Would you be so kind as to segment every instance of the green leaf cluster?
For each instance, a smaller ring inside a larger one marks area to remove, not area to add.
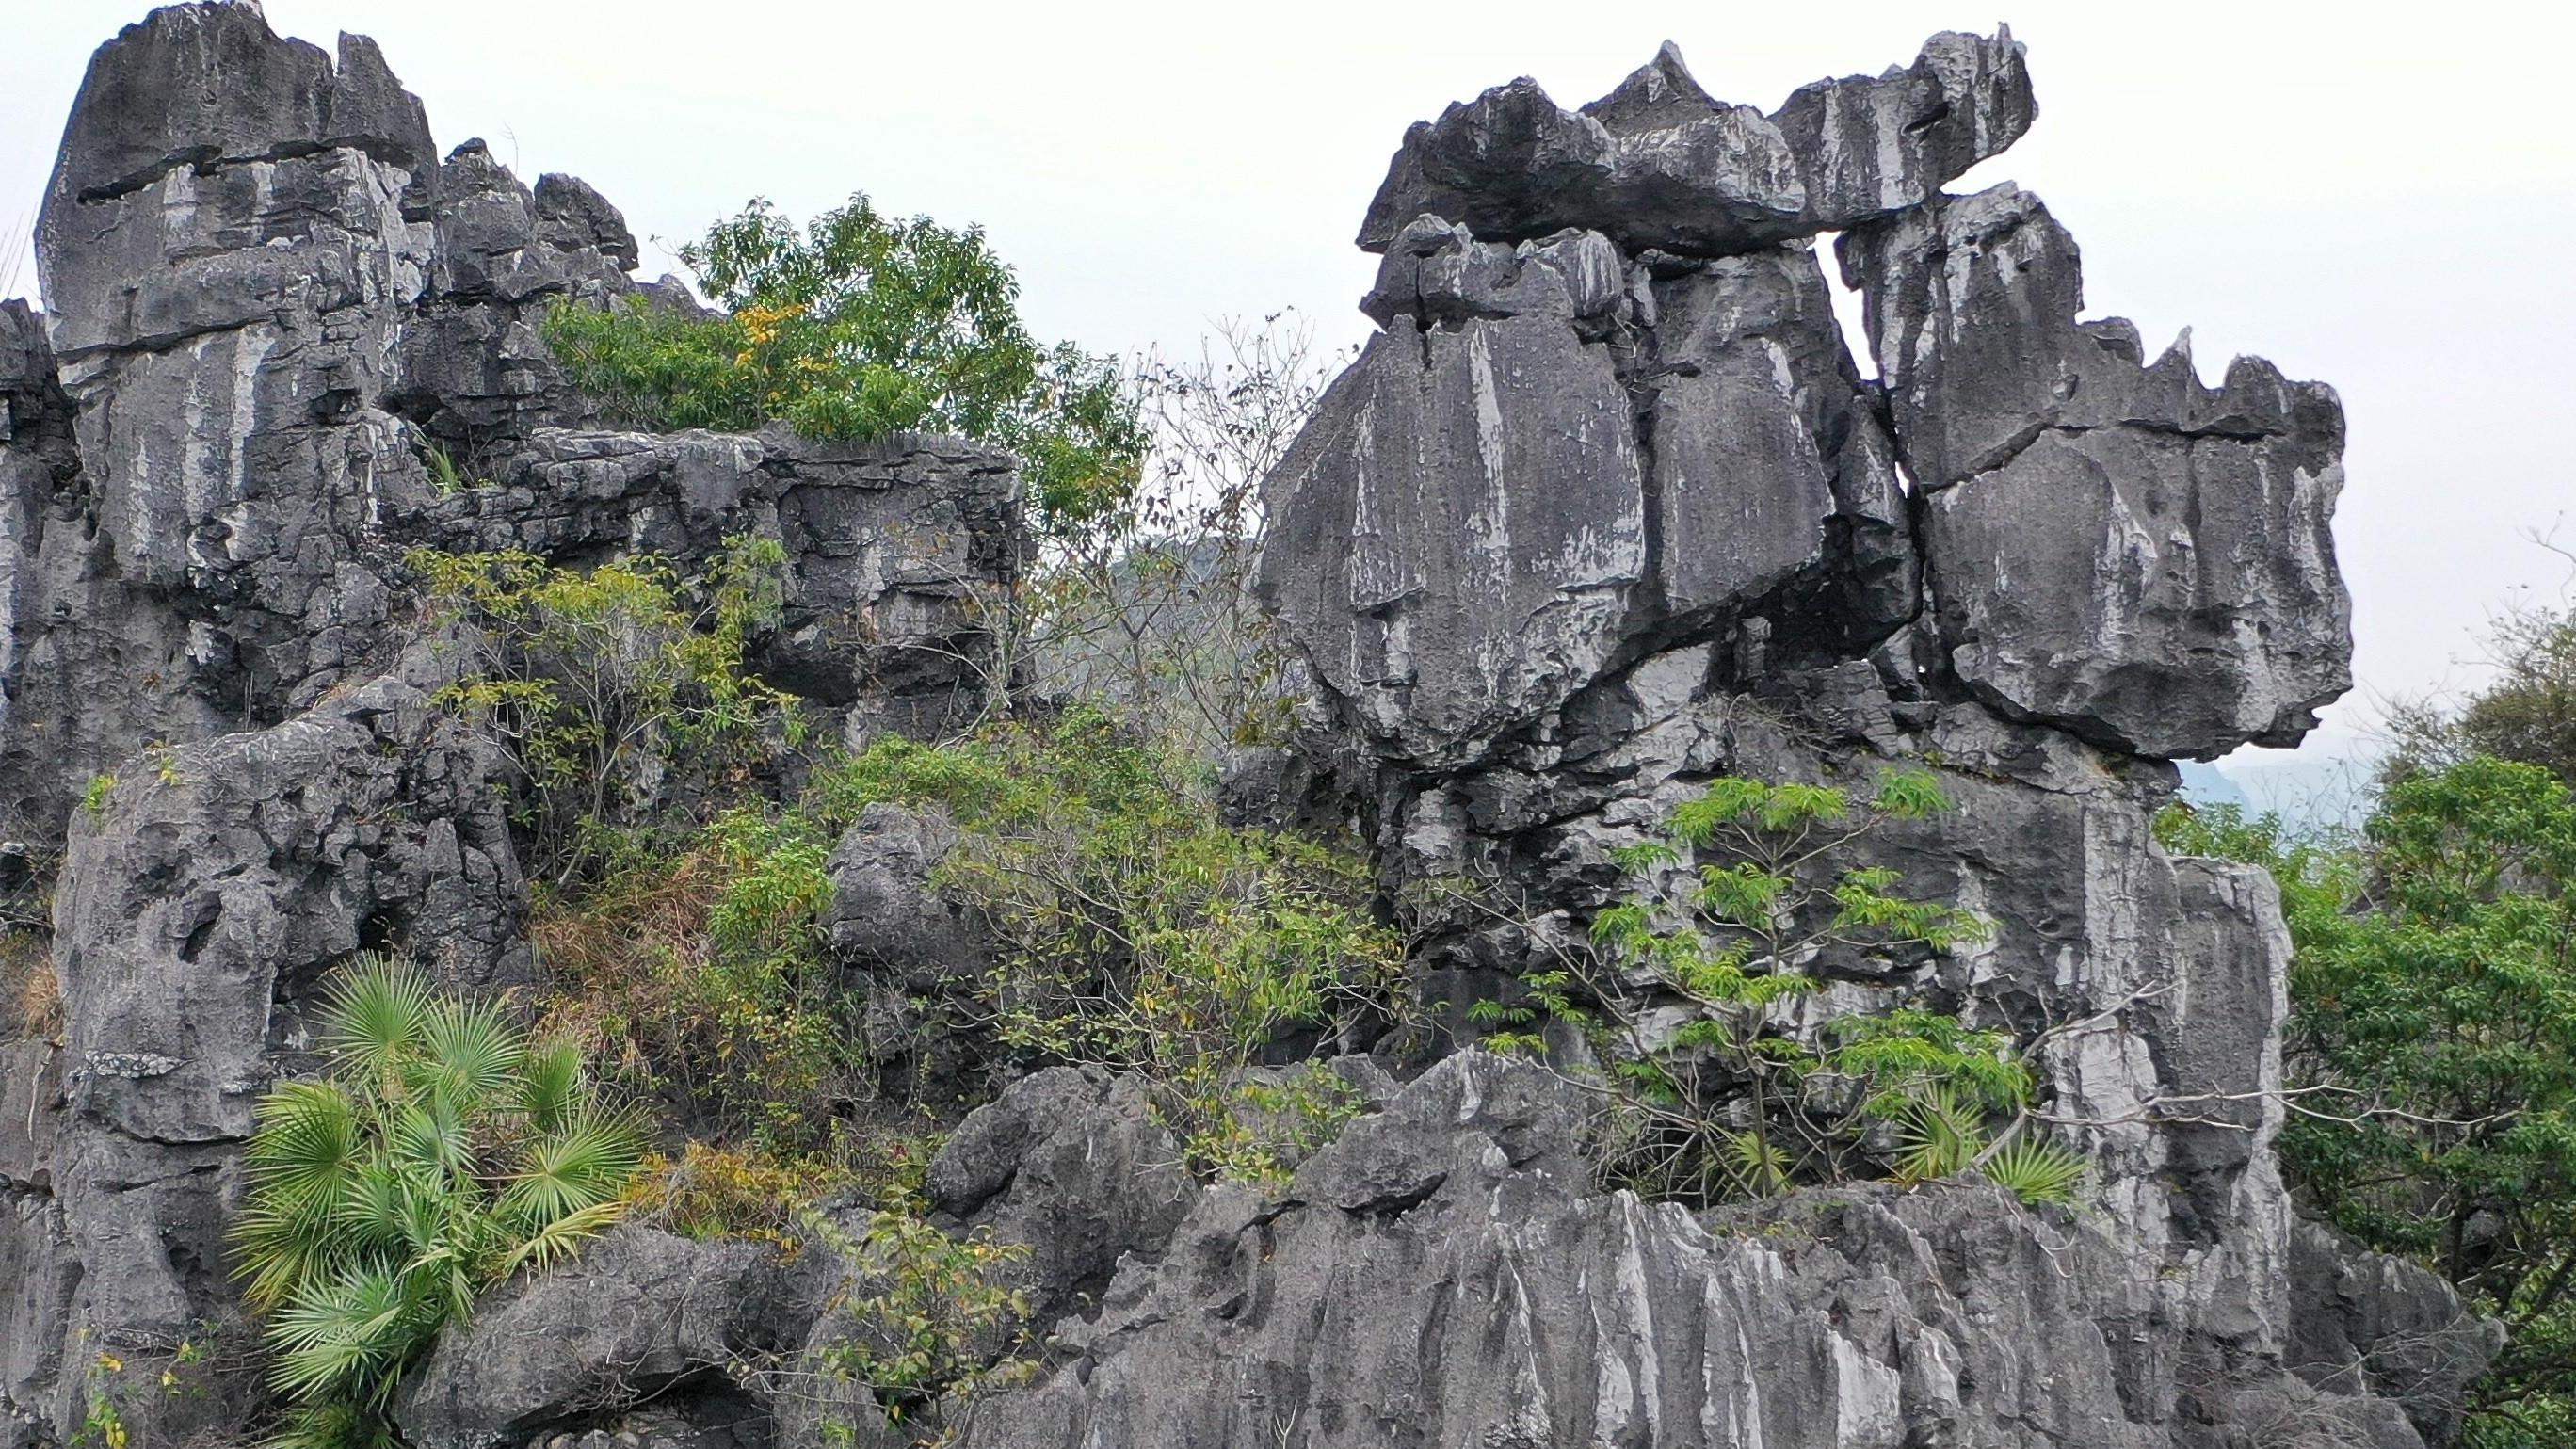
[[[527,778],[517,806],[532,860],[559,881],[598,866],[604,839],[657,803],[639,784],[680,763],[706,774],[741,770],[758,757],[771,724],[795,734],[794,698],[756,678],[745,663],[750,641],[780,617],[785,553],[776,539],[732,537],[703,580],[688,584],[666,563],[651,556],[613,561],[588,570],[560,567],[523,551],[459,554],[417,549],[407,559],[442,614],[473,626],[475,657],[439,701],[493,731],[510,745]]]
[[[611,854],[597,882],[541,900],[530,934],[550,983],[549,1026],[586,1046],[602,1071],[637,1093],[662,1099],[692,1131],[751,1144],[768,1156],[829,1177],[842,1158],[841,1124],[852,1107],[877,1093],[861,1023],[868,1003],[842,980],[822,951],[821,915],[833,892],[826,870],[833,826],[807,811],[745,805],[726,810],[675,845],[649,844]]]
[[[1596,913],[1589,957],[1524,977],[1528,1005],[1482,1002],[1470,1012],[1497,1048],[1545,1051],[1547,1021],[1589,1036],[1621,1125],[1609,1175],[1652,1195],[1712,1201],[1882,1173],[1913,1182],[1978,1168],[2030,1201],[2069,1201],[2083,1166],[2069,1149],[2021,1135],[2034,1086],[2006,1031],[1969,1028],[1953,1015],[1913,1006],[1881,1014],[1838,1013],[1802,1023],[1800,1003],[1820,990],[1808,967],[1833,952],[1947,951],[1984,939],[1986,924],[1958,907],[1904,896],[1895,870],[1832,865],[1863,838],[1891,821],[1925,819],[1949,807],[1930,771],[1887,771],[1865,798],[1834,786],[1722,776],[1674,810],[1663,836],[1616,852],[1631,881],[1631,896]],[[1685,1007],[1682,1025],[1650,1031],[1640,999]],[[2010,1117],[2010,1141],[1989,1136],[1994,1118]],[[1890,1130],[1899,1144],[1892,1155],[1880,1144]]]
[[[2284,1164],[2301,1195],[2366,1244],[2430,1263],[2510,1331],[2505,1353],[2474,1393],[2469,1442],[2479,1449],[2523,1449],[2559,1442],[2576,1419],[2576,888],[2576,797],[2542,766],[2473,756],[2392,782],[2357,842],[2307,840],[2235,808],[2169,811],[2158,823],[2167,848],[2264,864],[2279,882],[2295,947],[2285,1059],[2297,1109],[2281,1139]]]
[[[816,439],[869,439],[904,430],[946,431],[1007,448],[1019,456],[1041,524],[1070,529],[1114,505],[1134,488],[1146,443],[1137,400],[1113,362],[1067,344],[1041,345],[1018,316],[1018,279],[990,250],[981,229],[887,216],[861,194],[799,228],[765,200],[755,200],[680,252],[727,314],[708,318],[637,296],[605,308],[565,299],[549,312],[542,333],[572,379],[641,427],[747,431],[777,419]]]
[[[944,747],[886,738],[816,782],[823,814],[847,820],[876,800],[946,810],[962,830],[962,842],[939,867],[936,883],[977,910],[999,947],[993,968],[975,989],[1000,1040],[1038,1060],[1092,1063],[1143,1073],[1157,1085],[1158,1105],[1202,1171],[1264,1177],[1276,1155],[1244,1135],[1243,1120],[1277,1118],[1242,1099],[1247,1069],[1292,1037],[1329,1044],[1361,1021],[1401,1009],[1401,944],[1370,912],[1371,880],[1354,856],[1300,835],[1223,826],[1194,763],[1124,733],[1103,713],[1079,708],[1046,725],[1010,724]]]
[[[868,1214],[863,1231],[853,1234],[819,1211],[808,1209],[799,1214],[806,1232],[835,1251],[851,1271],[834,1301],[846,1317],[847,1332],[821,1349],[818,1367],[832,1378],[863,1384],[888,1415],[899,1422],[942,1395],[969,1396],[1034,1366],[1001,1359],[1031,1311],[1026,1295],[1007,1283],[1008,1267],[1028,1257],[1026,1246],[999,1242],[987,1227],[954,1236],[928,1221],[917,1202],[899,1199]]]
[[[266,1318],[274,1385],[293,1405],[278,1442],[321,1447],[383,1436],[385,1412],[401,1376],[448,1323],[468,1318],[478,1295],[517,1270],[554,1263],[618,1217],[643,1149],[635,1123],[598,1102],[571,1044],[530,1040],[498,1003],[470,1003],[436,992],[416,969],[372,959],[343,973],[318,1017],[326,1075],[281,1082],[261,1100],[248,1156],[251,1192],[233,1233],[250,1307]]]

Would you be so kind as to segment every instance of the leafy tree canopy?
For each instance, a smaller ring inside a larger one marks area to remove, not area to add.
[[[2283,1137],[2284,1163],[2309,1202],[2369,1245],[2430,1263],[2509,1329],[2507,1350],[2477,1391],[2469,1442],[2481,1449],[2515,1449],[2576,1440],[2576,891],[2576,798],[2547,768],[2476,756],[2390,784],[2359,845],[2347,850],[2289,838],[2275,819],[2249,820],[2236,808],[2169,813],[2159,826],[2169,848],[2264,863],[2281,883],[2296,950],[2287,1067],[2299,1107]]]
[[[1114,362],[1066,343],[1047,346],[1034,339],[1018,313],[1019,284],[1011,268],[992,253],[980,227],[947,228],[928,218],[894,219],[859,194],[800,228],[758,198],[679,253],[729,315],[697,316],[638,295],[606,310],[566,300],[549,315],[544,334],[574,380],[644,427],[747,431],[779,418],[815,439],[866,439],[904,430],[946,431],[1007,448],[1019,455],[1041,526],[1072,529],[1119,503],[1135,486],[1146,442],[1137,400]]]

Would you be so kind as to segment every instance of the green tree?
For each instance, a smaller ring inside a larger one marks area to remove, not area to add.
[[[702,317],[637,296],[604,310],[565,300],[548,315],[543,334],[573,379],[631,421],[647,427],[749,430],[776,418],[817,439],[864,439],[911,429],[948,431],[1007,448],[1019,455],[1041,525],[1070,530],[1115,504],[1133,489],[1146,444],[1137,401],[1113,361],[1070,345],[1038,343],[1019,316],[1017,277],[988,247],[980,227],[946,228],[926,217],[890,218],[861,193],[800,229],[768,202],[757,199],[680,252],[727,315]]]
[[[477,1296],[522,1267],[545,1267],[618,1218],[643,1150],[635,1125],[598,1102],[569,1043],[532,1043],[497,1003],[467,1003],[436,992],[417,971],[380,960],[352,967],[329,997],[318,1022],[327,1075],[279,1083],[261,1100],[248,1156],[251,1194],[234,1231],[240,1274],[274,1355],[273,1383],[292,1405],[276,1443],[318,1449],[391,1440],[384,1414],[404,1371],[425,1352],[443,1326],[468,1315]]]
[[[1653,1196],[1709,1201],[1777,1193],[1799,1183],[1884,1175],[1911,1182],[1978,1169],[2030,1201],[2067,1201],[2083,1169],[2080,1157],[2027,1134],[2034,1084],[2007,1031],[1969,1028],[1954,1015],[1913,1006],[1882,1014],[1839,1013],[1802,1028],[1795,1007],[1820,985],[1807,969],[1830,951],[1947,950],[1984,938],[1985,923],[1963,909],[1901,896],[1893,869],[1835,867],[1859,841],[1892,821],[1924,819],[1949,807],[1928,771],[1890,771],[1864,800],[1838,787],[1723,777],[1675,811],[1664,836],[1618,852],[1632,895],[1594,917],[1590,949],[1525,978],[1532,1004],[1480,1003],[1474,1013],[1499,1049],[1546,1050],[1544,1020],[1573,1028],[1586,1038],[1617,1128],[1607,1174]],[[1679,1025],[1655,1006],[1684,1007]]]
[[[2429,1263],[2509,1329],[2504,1354],[2474,1392],[2469,1441],[2481,1449],[2536,1449],[2576,1438],[2576,891],[2576,798],[2546,768],[2475,756],[2392,783],[2353,850],[2288,839],[2276,820],[2247,820],[2239,811],[2170,812],[2160,824],[2169,848],[2264,863],[2281,883],[2296,950],[2285,1057],[2295,1110],[2281,1142],[2285,1165],[2304,1198],[2368,1245]]]
[[[2495,676],[2454,711],[2424,700],[2399,705],[2391,722],[2395,743],[2385,772],[2392,781],[2431,771],[2480,755],[2544,767],[2576,787],[2576,603],[2553,608],[2535,605],[2514,609],[2493,622],[2486,641]]]

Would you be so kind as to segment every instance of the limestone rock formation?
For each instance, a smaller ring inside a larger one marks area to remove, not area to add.
[[[613,205],[570,176],[520,183],[477,141],[438,157],[422,109],[365,37],[342,37],[337,55],[270,33],[256,6],[219,3],[165,7],[100,47],[67,125],[37,235],[50,315],[0,303],[0,856],[15,877],[56,864],[53,963],[65,1001],[57,1040],[7,1046],[0,1165],[0,1445],[61,1445],[83,1421],[98,1354],[167,1362],[185,1343],[214,1382],[129,1403],[130,1433],[151,1444],[242,1422],[256,1330],[242,1321],[222,1235],[242,1193],[240,1152],[257,1094],[306,1061],[303,1016],[327,971],[361,949],[396,948],[467,991],[525,986],[530,966],[501,758],[432,702],[459,651],[420,646],[410,549],[522,549],[567,566],[649,551],[694,570],[742,533],[778,540],[788,556],[785,621],[754,642],[760,667],[851,731],[948,728],[996,686],[967,595],[1022,566],[1015,464],[997,452],[939,436],[828,448],[781,435],[655,437],[607,430],[556,370],[534,328],[550,304],[632,293],[637,246]],[[428,465],[435,451],[464,485],[443,493]]]
[[[1911,73],[1810,87],[1769,120],[1710,102],[1670,51],[1579,115],[1518,81],[1411,133],[1361,234],[1386,260],[1363,306],[1383,326],[1266,486],[1273,522],[1260,584],[1311,665],[1321,708],[1305,754],[1329,762],[1287,813],[1350,820],[1375,844],[1388,897],[1417,903],[1415,969],[1456,1039],[1467,1007],[1557,959],[1623,887],[1613,859],[1718,774],[1861,785],[1896,763],[1933,767],[1955,810],[1854,844],[1840,865],[1892,868],[1910,892],[1974,909],[1992,938],[1954,954],[1828,951],[1811,963],[1838,1011],[1923,1004],[2015,1031],[2092,1161],[2094,1221],[2128,1257],[2076,1316],[2114,1322],[2117,1396],[2086,1406],[2068,1385],[2107,1377],[2065,1358],[2051,1412],[1855,1407],[1797,1393],[1783,1369],[1748,1377],[1850,1442],[2229,1444],[2267,1414],[2324,1414],[2357,1441],[2413,1442],[2382,1381],[2299,1377],[2318,1311],[2293,1272],[2293,1213],[2272,1158],[2288,946],[2268,880],[2242,867],[2163,856],[2149,823],[2174,786],[2169,759],[2297,738],[2348,681],[2349,615],[2327,528],[2340,478],[2341,415],[2330,390],[2241,359],[2219,389],[2201,386],[2184,351],[2148,368],[2126,323],[2081,321],[2075,248],[2032,198],[2009,188],[1949,199],[1938,185],[2018,137],[2033,115],[2018,46],[1940,36]],[[1144,1380],[1171,1358],[1296,1362],[1304,1344],[1262,1341],[1263,1324],[1130,1362],[1104,1351],[1083,1387],[1058,1379],[1041,1441],[1177,1410]],[[1475,1401],[1545,1405],[1524,1425],[1436,1419],[1450,1434],[1689,1443],[1675,1404],[1603,1412],[1538,1356],[1536,1388],[1466,1378]],[[1841,229],[1845,278],[1863,293],[1879,380],[1865,381],[1833,318],[1810,236]],[[1324,1402],[1283,1381],[1262,1390],[1312,1433],[1440,1411]],[[1980,1259],[1988,1226],[1896,1207],[1936,1257]],[[1253,1442],[1256,1428],[1204,1399],[1176,1419],[1210,1442]],[[1677,1361],[1628,1366],[1620,1395],[1720,1357],[1684,1340]],[[1366,1392],[1446,1392],[1458,1362],[1370,1379]],[[1169,1281],[1137,1287],[1139,1324],[1190,1324]],[[1605,1320],[1601,1311],[1531,1309],[1532,1336]],[[2483,1361],[2474,1326],[2443,1340],[2451,1369]],[[1455,1282],[1505,1282],[1502,1268],[1460,1262]],[[2439,1407],[2389,1390],[2438,1434]],[[1647,1254],[1629,1278],[1686,1277]],[[1321,1287],[1312,1314],[1356,1311]],[[1647,185],[1670,162],[1693,187]],[[1725,1314],[1776,1325],[1780,1305]],[[2084,1334],[2038,1329],[2067,1353]],[[1674,163],[1707,145],[1725,161]]]
[[[1910,1194],[1883,1187],[1817,1190],[1711,1217],[1593,1190],[1581,1140],[1584,1098],[1544,1070],[1470,1051],[1449,1058],[1305,1164],[1282,1199],[1224,1187],[1202,1195],[1157,1262],[1122,1271],[1096,1320],[1067,1322],[1056,1335],[1062,1366],[1038,1386],[982,1405],[965,1442],[1016,1449],[1101,1444],[1358,1446],[1384,1444],[1548,1446],[1605,1443],[1882,1449],[1942,1444],[2113,1449],[2174,1443],[2174,1420],[2235,1415],[2239,1390],[2160,1353],[2158,1305],[2114,1227],[2075,1215],[2032,1216],[1993,1188],[1961,1184]],[[2415,1436],[2389,1402],[2321,1393],[2294,1381],[2265,1388],[2266,1401],[2338,1443],[2411,1445]],[[2427,1395],[2454,1394],[2482,1355],[2454,1355]]]
[[[231,1290],[225,1231],[241,1202],[241,1154],[258,1094],[309,1050],[301,1009],[328,971],[358,951],[397,944],[455,988],[488,991],[526,983],[530,966],[519,918],[524,902],[490,747],[428,701],[432,652],[424,647],[406,661],[411,675],[379,678],[278,727],[152,751],[133,759],[76,819],[56,891],[54,961],[66,998],[60,1058],[32,1054],[12,1063],[10,1099],[41,1132],[30,1169],[0,1165],[18,1201],[0,1258],[23,1274],[0,1319],[0,1340],[11,1344],[0,1399],[26,1420],[78,1423],[85,1364],[98,1354],[167,1353],[180,1342],[247,1333]],[[155,1396],[130,1407],[134,1432],[177,1438],[242,1408],[202,1394]]]
[[[1235,772],[1267,819],[1348,823],[1368,842],[1432,1022],[1338,1068],[1371,1108],[1274,1195],[1193,1182],[1140,1082],[1068,1067],[1024,1077],[961,1126],[927,1175],[937,1222],[1023,1245],[1037,1364],[950,1425],[976,1445],[1554,1444],[2243,1449],[2297,1435],[2398,1449],[2445,1437],[2493,1339],[2437,1280],[2297,1223],[2274,1161],[2288,937],[2259,871],[2163,855],[2149,828],[2181,758],[2296,738],[2348,681],[2349,615],[2331,545],[2342,423],[2333,393],[2245,359],[2207,388],[2181,348],[2148,365],[2133,327],[2084,319],[2075,245],[2024,192],[1941,193],[2034,120],[2022,48],[2002,33],[1936,36],[1910,67],[1807,86],[1770,114],[1712,100],[1669,47],[1600,102],[1570,112],[1521,80],[1413,128],[1361,229],[1382,264],[1363,306],[1381,327],[1272,476],[1261,587],[1314,686],[1293,769]],[[62,1449],[80,1431],[99,1358],[252,1341],[224,1268],[252,1100],[307,1060],[304,1017],[326,973],[361,948],[395,947],[476,992],[525,982],[530,966],[500,758],[433,701],[455,654],[419,638],[407,551],[522,549],[567,566],[649,551],[690,569],[750,533],[786,552],[786,619],[752,644],[756,667],[850,733],[948,730],[1009,684],[970,601],[1028,566],[1012,460],[951,438],[824,447],[789,435],[625,432],[565,383],[536,332],[547,307],[632,295],[637,246],[614,206],[569,176],[522,184],[477,141],[437,154],[423,110],[362,37],[329,52],[272,35],[252,5],[160,9],[101,48],[70,120],[39,230],[50,317],[0,303],[0,862],[27,876],[55,845],[59,1032],[0,1046],[0,1449]],[[1472,1003],[1505,995],[1625,890],[1615,858],[1719,774],[1852,784],[1900,762],[1935,770],[1957,808],[1856,842],[1847,859],[1984,918],[1989,939],[1955,950],[1828,951],[1809,964],[1836,1011],[1924,1005],[2016,1034],[2091,1173],[2080,1212],[2028,1212],[1986,1186],[1826,1188],[1707,1213],[1596,1189],[1581,1152],[1589,1098],[1547,1071],[1465,1049]],[[564,1271],[509,1284],[417,1369],[397,1413],[410,1442],[439,1449],[730,1449],[899,1439],[862,1388],[784,1391],[858,1329],[826,1308],[861,1269],[626,1226]],[[942,822],[886,806],[838,842],[827,926],[851,975],[890,1004],[979,959],[975,922],[937,894]],[[257,1391],[238,1373],[205,1392],[128,1399],[136,1449],[238,1430]],[[1869,376],[1836,323],[1817,241],[1831,232],[1868,312]]]
[[[1910,68],[1808,85],[1773,114],[1717,102],[1698,86],[1671,44],[1608,95],[1574,113],[1559,108],[1532,79],[1515,79],[1410,130],[1363,222],[1358,243],[1384,252],[1413,219],[1425,213],[1462,222],[1484,239],[1522,241],[1570,227],[1600,229],[1626,249],[1720,256],[1845,227],[1926,201],[1975,162],[2000,152],[2026,132],[2036,115],[2022,50],[2005,29],[1988,39],[1954,32],[1934,36]]]
[[[2199,383],[2186,337],[2148,366],[2135,328],[2121,319],[2079,323],[2082,289],[2077,247],[2036,198],[2006,185],[1911,212],[1850,234],[1842,244],[1845,274],[1869,298],[1868,326],[1909,466],[1923,490],[1932,599],[1960,681],[1999,710],[2061,725],[2123,751],[2171,757],[2216,755],[2241,743],[2291,744],[2315,724],[2315,709],[2349,689],[2350,614],[2328,527],[2341,481],[2342,413],[2330,387],[2289,381],[2261,358],[2236,358],[2218,389]]]
[[[962,595],[1019,567],[1014,464],[994,451],[939,437],[830,449],[783,438],[660,440],[597,432],[595,409],[564,383],[535,327],[563,297],[594,301],[633,293],[637,244],[614,207],[574,177],[520,183],[476,140],[437,158],[419,102],[403,92],[370,40],[345,37],[339,58],[270,33],[254,6],[173,5],[100,48],[67,127],[37,236],[50,342],[18,312],[0,331],[0,394],[25,421],[0,441],[0,736],[0,836],[54,839],[87,778],[144,745],[271,725],[381,668],[398,645],[407,548],[521,548],[571,562],[647,547],[696,565],[738,531],[783,538],[792,557],[790,625],[763,650],[783,682],[869,727],[937,728],[991,687]],[[468,488],[442,498],[426,463],[435,448]]]

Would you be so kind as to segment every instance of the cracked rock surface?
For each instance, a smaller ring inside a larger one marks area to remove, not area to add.
[[[791,557],[789,626],[762,644],[762,668],[866,728],[940,728],[976,700],[985,645],[961,603],[968,589],[1016,571],[1022,546],[1012,460],[958,439],[924,437],[829,448],[779,436],[652,438],[600,430],[595,407],[567,385],[536,329],[550,305],[632,295],[637,243],[613,205],[569,175],[522,183],[476,139],[437,156],[422,109],[364,37],[344,37],[338,57],[271,33],[254,6],[216,3],[166,7],[100,47],[71,114],[38,229],[38,262],[52,314],[0,313],[0,520],[0,837],[55,841],[87,779],[143,746],[273,725],[382,670],[402,642],[408,548],[525,549],[559,562],[592,563],[619,550],[655,549],[685,570],[706,563],[738,531],[781,538]],[[435,449],[468,486],[442,497],[427,465]]]
[[[1570,110],[1518,80],[1412,128],[1363,224],[1374,336],[1269,480],[1261,589],[1313,683],[1298,749],[1234,763],[1249,818],[1349,826],[1407,920],[1429,1026],[1335,1065],[1370,1108],[1272,1195],[1191,1180],[1143,1082],[1068,1067],[1025,1077],[960,1126],[927,1180],[936,1223],[1021,1245],[1038,1363],[950,1426],[985,1446],[1629,1445],[1665,1449],[2251,1449],[2288,1440],[2410,1449],[2445,1440],[2494,1339],[2435,1278],[2299,1223],[2274,1161],[2288,938],[2259,871],[2162,854],[2150,828],[2180,759],[2298,738],[2348,682],[2349,611],[2332,550],[2343,421],[2332,390],[2239,358],[2214,388],[2120,320],[2085,320],[2076,246],[2027,192],[1940,189],[2026,132],[2037,114],[2022,47],[2004,33],[1936,35],[1909,66],[1806,86],[1770,113],[1712,99],[1669,46],[1602,100]],[[63,1449],[79,1431],[96,1354],[162,1352],[209,1324],[246,1337],[222,1250],[256,1093],[307,1061],[303,1018],[326,972],[359,948],[395,946],[475,992],[526,982],[525,899],[491,751],[431,704],[452,653],[418,637],[406,550],[520,548],[568,566],[649,550],[691,570],[746,532],[787,553],[786,620],[751,646],[757,669],[848,728],[939,734],[979,708],[993,657],[969,601],[1028,566],[1012,460],[948,437],[825,447],[788,436],[624,431],[564,383],[536,330],[548,307],[642,291],[634,236],[598,192],[565,175],[523,183],[474,140],[438,153],[423,109],[361,36],[328,51],[272,35],[252,5],[160,9],[100,49],[69,122],[39,230],[50,317],[0,302],[0,837],[13,870],[61,845],[52,963],[65,995],[57,1031],[0,1046],[0,1449]],[[1546,1072],[1471,1049],[1468,1010],[1572,944],[1625,889],[1615,858],[1720,774],[1859,786],[1897,764],[1934,769],[1956,809],[1872,835],[1848,859],[1985,918],[1991,937],[1951,953],[1829,951],[1810,964],[1832,1012],[1923,1006],[2017,1034],[2090,1168],[2081,1210],[2028,1212],[1988,1186],[1823,1188],[1709,1213],[1598,1190],[1583,1155],[1587,1098]],[[842,1422],[853,1446],[904,1442],[860,1388],[795,1393],[741,1365],[808,1369],[856,1329],[828,1309],[849,1273],[627,1225],[564,1270],[502,1288],[417,1370],[398,1411],[409,1441],[442,1449],[785,1449]],[[832,852],[834,949],[892,1003],[983,957],[977,928],[934,884],[948,825],[891,807],[866,814]],[[232,1431],[252,1408],[241,1394],[129,1400],[136,1449]],[[1828,234],[1867,311],[1867,347],[1847,346],[1820,261]],[[1460,881],[1508,911],[1420,890]],[[469,486],[439,491],[433,447]]]

